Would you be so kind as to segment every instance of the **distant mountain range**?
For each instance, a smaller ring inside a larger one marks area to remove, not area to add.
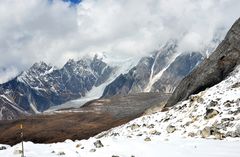
[[[96,55],[94,58],[85,58],[75,61],[71,59],[60,69],[42,62],[36,63],[28,70],[23,72],[15,78],[5,83],[0,85],[0,119],[15,119],[22,115],[39,113],[47,110],[52,107],[58,106],[68,102],[64,107],[71,107],[71,103],[70,100],[80,99],[80,100],[84,98],[95,89],[98,88],[97,97],[92,98],[93,99],[100,97],[105,98],[117,95],[123,95],[146,92],[172,93],[180,81],[193,70],[195,66],[199,64],[206,56],[206,52],[211,52],[220,41],[215,39],[214,40],[212,45],[204,47],[202,52],[180,52],[177,50],[178,46],[178,40],[170,40],[160,49],[154,52],[150,56],[144,57],[134,66],[127,66],[124,71],[118,72],[122,65],[114,66],[105,62]],[[91,95],[90,97],[86,100],[91,100]]]
[[[109,66],[101,60],[96,57],[92,59],[83,59],[78,61],[70,60],[60,69],[58,69],[43,62],[36,63],[28,70],[24,72],[12,80],[4,84],[0,85],[0,101],[2,117],[0,117],[2,119],[7,119],[16,118],[19,114],[34,113],[42,112],[52,106],[59,105],[67,101],[79,98],[84,96],[87,92],[93,88],[93,86],[98,86],[107,80],[110,76],[113,70],[113,68]]]

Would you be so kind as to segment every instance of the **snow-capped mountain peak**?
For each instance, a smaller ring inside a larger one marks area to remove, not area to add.
[[[84,58],[75,62],[72,58],[60,69],[42,62],[36,63],[28,69],[14,79],[6,83],[1,85],[0,89],[1,89],[0,93],[4,93],[6,97],[10,98],[13,102],[21,107],[25,111],[32,113],[42,112],[52,106],[59,105],[71,100],[83,97],[93,88],[99,86],[109,79],[113,74],[113,67],[110,66],[97,57],[91,58]],[[6,106],[9,103],[5,103]]]

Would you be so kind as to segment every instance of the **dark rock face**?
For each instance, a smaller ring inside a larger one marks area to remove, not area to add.
[[[0,98],[2,113],[1,119],[10,119],[15,118],[21,113],[32,113],[41,112],[49,108],[49,107],[61,104],[67,101],[79,98],[85,95],[87,91],[91,90],[93,86],[99,86],[109,78],[112,72],[113,68],[109,66],[96,56],[92,59],[83,59],[78,61],[70,60],[60,69],[50,66],[42,62],[34,64],[28,71],[24,72],[12,80],[4,84],[0,85]]]
[[[1,118],[4,119],[15,119],[21,116],[22,115],[24,114],[19,111],[23,111],[22,110],[20,107],[16,106],[10,102],[8,101],[4,98],[0,98],[0,110]]]
[[[137,65],[133,68],[127,73],[123,74],[118,77],[111,83],[106,87],[103,93],[102,97],[107,98],[116,95],[126,95],[132,93],[148,92],[152,92],[171,93],[179,83],[181,79],[191,72],[195,66],[203,60],[203,56],[198,52],[185,53],[180,55],[179,56],[176,50],[177,46],[177,41],[173,40],[167,42],[165,46],[160,50],[156,52],[151,56],[142,58]],[[155,79],[161,73],[163,74],[159,78]]]
[[[161,78],[156,82],[154,84],[151,90],[152,91],[163,92],[167,93],[171,93],[173,92],[175,88],[182,79],[183,78],[189,74],[195,67],[199,63],[203,60],[203,56],[199,53],[195,52],[191,53],[183,54],[179,56],[175,59],[175,60],[163,73]]]
[[[132,91],[142,91],[147,83],[145,82],[149,80],[150,72],[149,68],[150,69],[153,62],[153,58],[149,57],[144,57],[139,61],[138,65],[133,68],[126,74],[122,74],[116,78],[113,82],[108,85],[105,89],[102,97],[110,97],[116,95],[126,95],[130,93],[135,93]]]
[[[102,97],[106,98],[109,97],[116,95],[126,95],[132,93],[149,92],[151,88],[147,91],[146,90],[151,78],[155,75],[156,75],[162,70],[169,64],[170,60],[172,60],[176,54],[177,42],[176,40],[171,40],[166,43],[166,44],[161,50],[154,52],[152,56],[142,58],[135,67],[132,68],[128,73],[121,75],[106,87],[103,93]]]
[[[170,97],[166,106],[172,106],[176,104],[178,102],[186,99],[192,94],[198,93],[199,92],[218,83],[224,79],[229,73],[233,71],[236,66],[239,65],[240,61],[240,19],[238,19],[234,24],[227,34],[225,38],[220,44],[215,51],[211,54],[209,58],[206,59],[194,70],[185,78],[182,80],[176,89],[171,97]]]

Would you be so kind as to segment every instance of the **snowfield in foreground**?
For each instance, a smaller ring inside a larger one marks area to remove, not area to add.
[[[156,136],[152,137],[152,141],[144,141],[143,137],[134,138],[120,137],[114,137],[104,138],[100,140],[104,146],[100,148],[96,148],[93,143],[97,140],[95,138],[91,138],[88,140],[77,141],[73,142],[69,140],[62,143],[50,144],[34,144],[30,142],[24,143],[26,151],[25,154],[26,157],[54,157],[58,156],[75,157],[118,157],[157,157],[161,156],[176,157],[214,157],[239,157],[240,149],[240,141],[225,141],[206,139],[196,139],[192,138],[190,139],[176,138],[162,139]],[[15,157],[20,156],[19,152],[20,144],[13,147],[10,147],[6,150],[0,150],[0,157]]]
[[[87,140],[75,141],[67,140],[61,143],[47,144],[34,144],[30,142],[25,142],[25,157],[40,157],[44,156],[49,157],[57,156],[80,157],[157,157],[161,156],[176,157],[201,157],[205,156],[210,157],[239,157],[240,151],[240,81],[240,66],[232,72],[230,76],[220,83],[198,94],[190,96],[189,100],[181,102],[164,112],[160,112],[150,115],[146,115],[136,119],[128,123],[101,133]],[[11,147],[2,145],[0,152],[0,157],[11,157],[20,156],[20,144]]]

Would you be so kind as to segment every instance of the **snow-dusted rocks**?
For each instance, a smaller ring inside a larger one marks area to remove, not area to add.
[[[198,137],[218,139],[222,139],[230,137],[239,137],[240,123],[240,87],[236,88],[233,85],[239,81],[240,75],[240,65],[227,78],[220,83],[210,88],[195,95],[192,95],[188,100],[181,102],[174,106],[169,108],[164,112],[158,112],[154,114],[144,116],[130,122],[125,125],[115,128],[106,132],[104,136],[133,136],[137,137],[140,135],[144,137],[150,137],[154,135],[165,137],[178,135],[184,137]],[[160,132],[157,135],[156,132]]]
[[[143,140],[147,142],[152,140],[151,139],[150,137],[149,137],[147,137]]]
[[[8,149],[4,146],[2,146],[1,145],[0,150],[3,150]]]
[[[144,141],[145,138],[140,137],[138,138],[126,138],[122,136],[120,137],[113,137],[103,138],[102,140],[107,146],[101,148],[95,149],[92,143],[94,141],[94,137],[87,140],[77,141],[67,141],[61,143],[45,144],[36,144],[29,142],[24,142],[25,148],[25,156],[32,157],[40,157],[44,156],[49,157],[58,157],[60,153],[64,152],[64,157],[129,157],[158,157],[159,155],[163,156],[174,157],[193,157],[191,156],[200,157],[206,156],[217,157],[239,157],[239,152],[240,142],[236,140],[215,140],[207,139],[180,138],[174,137],[166,139],[155,137],[151,137],[151,141]],[[16,144],[14,147],[9,147],[5,150],[0,151],[0,156],[15,157],[21,154],[15,155],[13,151],[21,146]],[[76,143],[81,143],[84,147],[84,149],[78,148],[75,147]]]
[[[174,133],[172,132],[176,131],[176,127],[172,125],[169,125],[169,127],[168,125],[166,129],[168,133]]]
[[[97,148],[99,148],[104,147],[104,146],[100,140],[96,140],[98,141],[94,142],[94,146]]]
[[[219,111],[215,109],[207,108],[206,109],[206,113],[204,117],[205,119],[209,119],[214,117],[215,116],[219,114]]]

